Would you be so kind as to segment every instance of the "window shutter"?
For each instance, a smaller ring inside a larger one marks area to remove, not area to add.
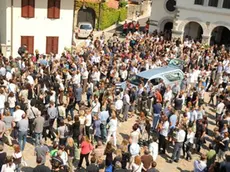
[[[21,36],[21,46],[26,45],[28,45],[27,40],[27,36]]]
[[[52,50],[54,54],[58,54],[58,49],[59,37],[53,37],[53,43]]]
[[[28,48],[28,52],[31,53],[29,54],[34,53],[34,37],[32,36],[28,36],[28,41],[27,39],[28,44],[27,46]]]
[[[28,17],[30,18],[34,18],[35,8],[35,0],[27,0],[29,1],[28,8],[28,14],[29,12]]]
[[[52,42],[52,37],[46,37],[46,54],[49,54],[52,50],[52,44],[53,40]]]
[[[54,17],[54,0],[48,0],[48,5],[47,18],[53,19]]]
[[[61,1],[59,0],[55,0],[54,3],[54,17],[55,19],[59,19],[60,17],[60,11]]]
[[[28,8],[28,0],[21,0],[21,17],[27,18],[28,16],[28,11],[29,13]]]

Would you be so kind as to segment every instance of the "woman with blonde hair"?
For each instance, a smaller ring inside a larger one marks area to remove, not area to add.
[[[107,142],[109,142],[111,138],[111,135],[113,135],[114,143],[113,141],[115,147],[116,145],[116,134],[118,122],[117,123],[116,113],[112,113],[111,119],[110,120],[108,124],[109,127],[108,132]]]
[[[73,165],[74,153],[75,151],[74,142],[73,138],[69,137],[67,139],[66,151],[68,155],[68,163],[70,171],[70,172],[74,171]]]
[[[83,136],[82,143],[81,142],[81,147],[80,160],[78,165],[78,169],[80,169],[82,165],[83,159],[87,160],[86,161],[86,166],[89,166],[89,155],[92,150],[93,150],[93,146],[87,136]]]
[[[142,172],[143,164],[141,160],[141,157],[139,156],[135,156],[134,159],[133,163],[131,164],[130,168],[132,172]]]

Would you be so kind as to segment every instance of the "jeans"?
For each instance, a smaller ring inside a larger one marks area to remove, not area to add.
[[[175,146],[173,151],[172,160],[179,160],[180,159],[180,155],[183,143],[184,142],[177,142],[176,141]]]
[[[106,142],[107,132],[106,126],[106,122],[102,123],[100,128],[101,130],[101,137],[103,142]]]
[[[160,118],[160,115],[158,114],[154,114],[153,121],[153,129],[156,129],[157,126]]]
[[[9,109],[11,116],[13,116],[14,110],[14,108],[9,108]]]
[[[107,143],[108,141],[109,143],[111,136],[112,134],[113,136],[114,142],[114,146],[116,146],[116,131],[108,131]]]
[[[35,133],[35,146],[39,145],[41,140],[42,140],[42,133]]]
[[[18,139],[21,151],[24,151],[25,146],[27,137],[27,131],[19,131],[18,135]]]

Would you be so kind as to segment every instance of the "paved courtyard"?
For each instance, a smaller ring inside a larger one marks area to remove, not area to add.
[[[171,164],[167,162],[170,158],[172,154],[172,148],[170,147],[168,151],[167,156],[163,156],[159,155],[157,159],[157,169],[161,172],[168,172],[169,170],[173,172],[180,172],[192,171],[193,169],[193,161],[189,162],[183,159],[180,160],[179,163],[173,163]],[[22,168],[22,171],[28,172],[32,171],[32,168],[36,166],[36,159],[34,155],[34,149],[33,142],[30,137],[29,139],[28,137],[25,150],[23,154],[24,159],[28,166]],[[123,138],[128,138],[131,131],[132,126],[135,122],[137,118],[137,116],[136,116],[123,123],[120,123],[117,136],[118,144],[122,141]],[[206,112],[209,118],[209,130],[212,130],[214,126],[213,124],[215,124],[214,120],[213,111],[208,105],[206,108]],[[12,154],[13,150],[13,148],[6,145],[5,144],[4,150],[10,155]],[[199,155],[195,154],[193,154],[193,160],[199,158]],[[49,157],[47,157],[47,161],[46,165],[50,166],[49,159]],[[49,140],[46,145],[51,146],[51,142]],[[208,98],[209,97],[207,92],[206,95],[206,102]],[[201,151],[205,151],[207,150],[203,150]]]

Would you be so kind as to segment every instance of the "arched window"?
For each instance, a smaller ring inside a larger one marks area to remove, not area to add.
[[[195,3],[193,4],[202,5],[204,4],[204,0],[195,0]]]
[[[209,6],[216,7],[218,6],[218,0],[209,0]]]
[[[228,0],[224,0],[223,4],[223,8],[225,8],[230,9],[230,1]]]

